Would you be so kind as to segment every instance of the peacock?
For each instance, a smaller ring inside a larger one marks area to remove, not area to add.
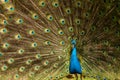
[[[0,0],[0,80],[66,80],[65,77],[69,80],[90,80],[92,78],[91,80],[120,80],[120,0]],[[75,76],[75,79],[72,77]]]

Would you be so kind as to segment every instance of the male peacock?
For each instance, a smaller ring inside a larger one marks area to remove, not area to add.
[[[83,75],[88,78],[93,78],[99,80],[114,80],[120,78],[120,0],[0,0],[0,80],[62,80],[66,76],[70,74],[76,74],[76,79],[78,79],[77,74],[81,74],[81,80]]]

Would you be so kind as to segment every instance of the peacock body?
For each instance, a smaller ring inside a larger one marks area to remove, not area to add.
[[[113,80],[120,79],[120,0],[0,0],[0,80],[64,80],[64,77],[75,71],[76,72],[84,75],[84,79],[89,78],[100,80]],[[75,44],[71,41],[76,41]],[[75,59],[72,59],[73,55]],[[74,61],[74,66],[72,65]]]

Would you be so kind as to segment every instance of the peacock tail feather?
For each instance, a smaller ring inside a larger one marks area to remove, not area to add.
[[[65,78],[69,73],[69,67],[71,51],[72,47],[71,42],[73,39],[77,41],[76,47],[77,49],[77,56],[79,59],[82,66],[83,71],[83,75],[88,78],[93,78],[97,80],[109,80],[120,79],[120,0],[0,0],[0,80],[61,80]]]

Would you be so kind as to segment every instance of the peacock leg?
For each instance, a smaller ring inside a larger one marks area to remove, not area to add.
[[[78,80],[78,76],[79,75],[75,74],[76,80]]]
[[[82,74],[80,74],[80,80],[82,80]]]

